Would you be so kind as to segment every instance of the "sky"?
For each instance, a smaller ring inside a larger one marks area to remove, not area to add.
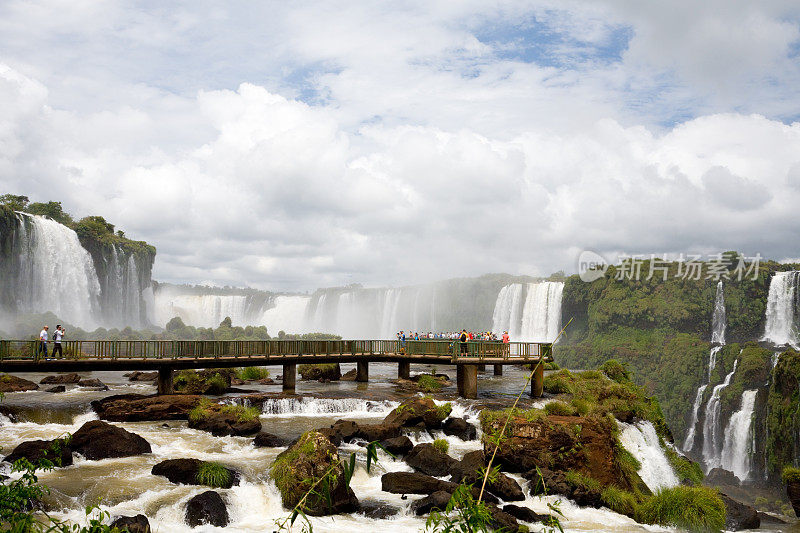
[[[134,238],[148,241],[159,249],[152,277],[158,281],[244,286],[291,291],[357,283],[369,286],[408,284],[492,272],[535,275],[576,271],[579,254],[588,249],[611,259],[622,254],[712,254],[733,249],[776,259],[800,258],[800,3],[796,1],[579,1],[205,2],[4,1],[0,3],[0,191],[28,195],[32,201],[59,200],[73,216],[101,215]]]

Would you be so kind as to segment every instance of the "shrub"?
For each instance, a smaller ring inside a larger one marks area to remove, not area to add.
[[[199,467],[196,477],[197,483],[208,486],[213,488],[224,487],[230,484],[231,480],[231,472],[224,466],[215,462],[202,462]]]
[[[558,372],[547,376],[543,380],[543,391],[553,394],[566,393],[573,393],[574,389],[572,384],[574,380],[572,373],[567,370],[562,370]]]
[[[205,393],[217,395],[222,394],[228,389],[228,385],[225,379],[221,374],[217,373],[212,376],[205,381]]]
[[[438,419],[442,421],[446,419],[451,414],[452,410],[452,404],[449,402],[445,402],[447,403],[440,404],[436,406],[436,415]]]
[[[691,531],[720,531],[725,527],[726,509],[716,490],[705,487],[695,487],[680,486],[672,488],[663,489],[644,501],[638,508],[636,514],[636,520],[642,523],[657,524],[687,529]]]
[[[197,405],[190,410],[188,414],[189,420],[193,422],[198,422],[206,418],[214,407],[217,404],[206,398],[201,398]]]
[[[341,375],[340,367],[338,363],[325,363],[321,364],[302,364],[298,366],[297,370],[303,380],[318,380],[324,378],[332,380],[336,380],[340,379]]]
[[[255,407],[248,407],[237,404],[226,404],[221,407],[221,412],[235,416],[239,422],[247,422],[257,420],[260,414],[259,410]]]
[[[439,439],[435,439],[432,444],[433,448],[445,454],[447,454],[449,450],[449,442],[445,439],[441,438]]]
[[[615,463],[625,479],[632,480],[641,468],[641,464],[635,456],[629,451],[617,440],[615,447]]]
[[[609,359],[600,366],[599,370],[609,378],[614,381],[620,383],[629,383],[631,380],[631,374],[627,367],[627,363],[621,363],[614,359]]]
[[[436,392],[440,390],[444,385],[436,378],[428,374],[424,374],[419,377],[417,382],[417,386],[423,391],[428,392]]]
[[[553,401],[545,404],[544,408],[545,412],[549,415],[569,416],[573,416],[578,412],[574,406],[561,401]]]
[[[800,482],[800,469],[793,467],[788,466],[783,469],[782,474],[782,479],[784,483],[793,483]]]
[[[688,480],[692,485],[697,486],[701,485],[704,478],[704,474],[702,469],[698,463],[694,462],[679,454],[674,449],[664,446],[666,456],[672,465],[676,473],[681,481]]]
[[[246,367],[237,369],[237,377],[242,380],[247,381],[251,381],[265,379],[270,377],[270,373],[268,369],[260,367]]]
[[[617,513],[629,516],[633,516],[638,506],[638,502],[635,496],[630,492],[626,491],[614,486],[608,486],[601,492],[601,499],[607,507]]]

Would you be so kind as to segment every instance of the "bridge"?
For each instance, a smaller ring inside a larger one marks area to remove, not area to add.
[[[38,341],[0,340],[0,372],[66,372],[158,370],[158,394],[173,393],[173,371],[184,369],[282,365],[283,369],[283,391],[291,393],[295,392],[297,364],[340,363],[357,363],[356,381],[368,382],[370,362],[398,363],[398,378],[409,379],[411,363],[456,366],[458,393],[465,398],[477,398],[477,374],[489,364],[494,365],[494,375],[502,375],[503,365],[536,364],[531,386],[531,397],[542,396],[544,362],[552,362],[552,344],[515,342],[505,344],[494,341],[471,341],[465,344],[452,340],[426,339],[401,342],[397,340],[259,340],[252,341],[200,340],[71,340],[62,342],[64,358],[45,358],[37,353]],[[52,352],[53,342],[47,348]]]

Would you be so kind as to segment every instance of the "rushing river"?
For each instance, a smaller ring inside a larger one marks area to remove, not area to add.
[[[97,503],[113,516],[143,513],[149,518],[153,532],[165,533],[196,531],[270,532],[275,530],[275,520],[286,516],[277,490],[268,473],[270,464],[284,448],[256,448],[249,437],[214,437],[209,433],[188,428],[185,421],[118,423],[143,437],[152,445],[152,454],[127,458],[88,461],[76,456],[75,465],[41,474],[40,479],[53,490],[46,501],[55,516],[80,521],[84,506]],[[267,400],[260,419],[264,430],[284,437],[295,437],[307,430],[327,426],[340,418],[378,422],[411,393],[398,391],[392,380],[396,375],[396,365],[371,364],[369,383],[342,382],[325,384],[298,381],[298,398]],[[3,403],[20,411],[21,420],[14,424],[4,417],[0,418],[0,444],[5,455],[22,441],[51,438],[74,432],[87,421],[96,418],[89,405],[90,401],[113,394],[155,392],[154,385],[128,382],[119,372],[95,372],[90,375],[109,385],[110,391],[100,392],[75,388],[56,394],[39,391],[7,394]],[[343,444],[339,450],[344,456],[356,451],[362,463],[350,483],[361,503],[375,501],[401,509],[394,517],[379,520],[356,514],[312,519],[315,531],[364,532],[408,532],[424,530],[426,520],[409,512],[410,503],[419,496],[403,497],[381,491],[381,475],[388,471],[412,471],[408,465],[381,453],[379,463],[368,475],[363,463],[363,448],[355,444]],[[160,461],[175,458],[194,458],[222,463],[243,473],[241,484],[228,490],[219,490],[228,503],[230,525],[224,529],[207,526],[192,529],[184,521],[185,503],[193,496],[205,491],[206,487],[173,484],[163,477],[151,475],[151,468]],[[463,416],[477,425],[478,405],[501,405],[510,403],[514,391],[519,391],[526,377],[521,369],[506,367],[504,377],[493,377],[490,366],[479,378],[479,399],[475,401],[453,400],[453,416]],[[562,499],[563,524],[568,531],[668,531],[663,528],[639,525],[627,517],[605,510],[578,507]],[[480,448],[480,441],[465,441],[441,434],[410,434],[415,444],[443,437],[449,441],[450,455],[459,459],[466,453]],[[514,502],[542,513],[548,512],[547,503],[556,501],[557,497],[529,497],[523,502]],[[244,385],[239,388],[266,392],[280,392],[280,385]],[[21,375],[38,383],[46,374]],[[430,367],[415,364],[411,371],[431,371]],[[520,482],[527,495],[527,480],[513,475]],[[354,365],[343,365],[343,373]],[[2,472],[9,473],[5,462]]]

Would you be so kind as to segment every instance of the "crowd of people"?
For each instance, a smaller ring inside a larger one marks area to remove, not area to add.
[[[396,338],[402,342],[409,340],[427,340],[431,339],[448,340],[459,340],[463,342],[482,340],[480,341],[501,341],[505,343],[510,342],[510,336],[506,330],[499,338],[495,333],[490,331],[482,332],[473,332],[465,330],[452,332],[441,332],[435,333],[430,331],[426,333],[414,332],[409,331],[408,334],[402,330],[396,333]],[[465,341],[463,338],[465,333],[467,337]]]

